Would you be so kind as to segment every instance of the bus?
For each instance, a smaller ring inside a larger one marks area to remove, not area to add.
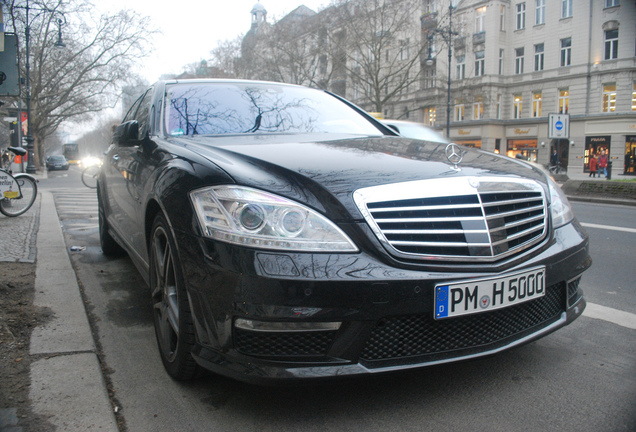
[[[79,147],[77,143],[69,143],[63,145],[63,154],[70,164],[76,165],[80,163]]]

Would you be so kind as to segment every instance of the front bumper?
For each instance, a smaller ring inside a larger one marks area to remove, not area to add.
[[[197,345],[193,353],[198,363],[215,372],[245,381],[261,383],[367,374],[426,366],[490,355],[540,338],[570,323],[582,314],[586,304],[579,286],[580,275],[591,265],[586,236],[576,222],[558,229],[547,247],[534,256],[504,271],[509,272],[545,264],[547,293],[545,297],[503,309],[443,320],[434,320],[434,286],[438,283],[481,276],[485,273],[417,270],[397,267],[364,253],[344,255],[259,252],[195,237],[182,233],[178,234],[181,261],[188,278],[187,287],[197,334]],[[343,322],[338,330],[310,331],[252,331],[234,327],[237,318],[270,322]]]

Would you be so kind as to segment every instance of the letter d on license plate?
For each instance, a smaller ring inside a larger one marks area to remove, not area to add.
[[[523,271],[505,274],[497,278],[467,280],[445,284],[438,284],[435,288],[435,319],[441,319],[489,311],[510,306],[543,297],[545,293],[545,267],[543,266]]]

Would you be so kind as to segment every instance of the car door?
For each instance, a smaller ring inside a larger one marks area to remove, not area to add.
[[[139,238],[143,234],[139,220],[140,207],[141,201],[135,182],[140,168],[140,150],[139,145],[123,145],[119,143],[113,143],[106,156],[104,165],[110,217],[108,222],[133,249],[138,250]],[[150,101],[152,97],[152,89],[148,89],[135,103],[123,121],[125,123],[148,115]],[[148,122],[144,117],[143,122]]]

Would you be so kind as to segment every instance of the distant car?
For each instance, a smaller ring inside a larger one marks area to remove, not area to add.
[[[444,143],[448,144],[449,140],[436,131],[420,123],[401,120],[397,120],[381,119],[380,122],[394,130],[401,136],[408,138],[416,139],[439,143]]]
[[[69,163],[66,158],[62,155],[54,155],[46,158],[45,164],[47,171],[58,170],[69,170]]]
[[[99,237],[105,255],[126,251],[149,286],[157,343],[164,366],[172,377],[183,380],[197,377],[201,368],[251,382],[315,379],[387,372],[486,356],[538,339],[574,321],[586,307],[579,280],[591,263],[587,237],[560,188],[545,173],[522,161],[451,144],[402,138],[346,100],[324,91],[286,84],[235,80],[178,80],[156,82],[139,97],[114,132],[112,143],[105,155],[97,183]]]

